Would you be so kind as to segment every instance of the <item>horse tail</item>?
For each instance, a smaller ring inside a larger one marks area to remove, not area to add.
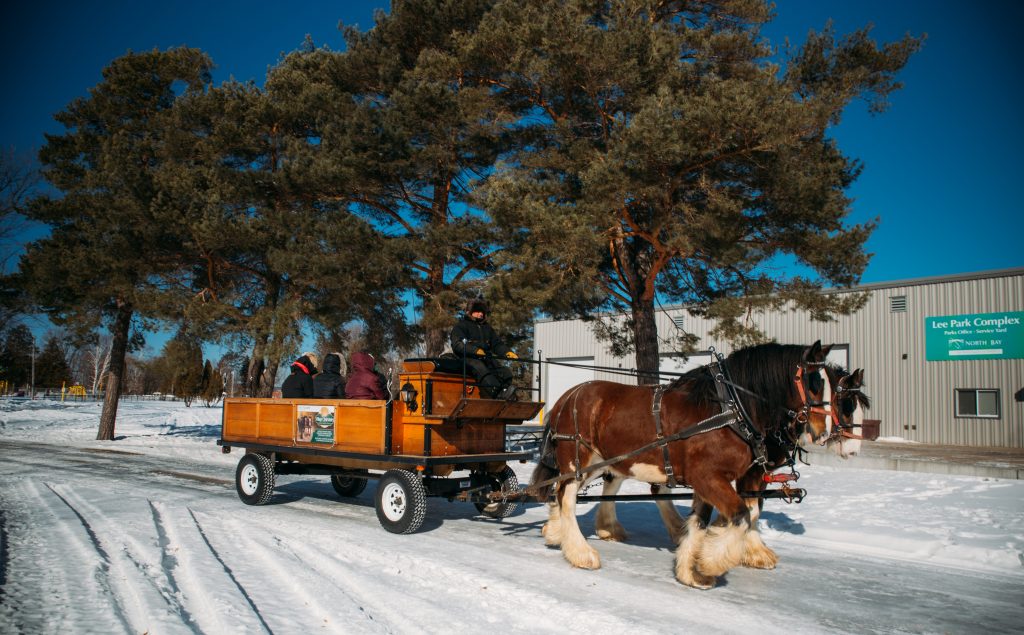
[[[553,438],[552,419],[548,417],[543,432],[543,440],[537,465],[531,476],[530,487],[559,475],[555,454],[555,442]],[[545,502],[552,493],[553,485],[549,483],[538,489],[536,495],[539,502]]]
[[[530,487],[534,487],[535,485],[544,481],[549,480],[559,475],[558,469],[550,466],[543,462],[539,462],[532,475],[530,481]],[[554,487],[554,483],[548,483],[537,489],[536,494],[537,502],[547,502],[548,498],[552,495]]]
[[[560,397],[546,419],[543,434],[543,441],[537,466],[531,476],[530,487],[535,487],[538,483],[555,478],[561,474],[555,454],[556,448],[555,429],[558,419],[569,400],[576,398],[578,394],[589,382],[585,382],[574,387]],[[537,489],[536,495],[539,502],[546,502],[553,492],[555,483],[549,483]]]

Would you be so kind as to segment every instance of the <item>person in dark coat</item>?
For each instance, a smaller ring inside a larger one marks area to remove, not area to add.
[[[453,352],[460,357],[465,357],[467,368],[471,371],[483,394],[489,397],[501,399],[514,399],[516,388],[512,382],[512,372],[494,359],[500,357],[517,360],[517,355],[501,340],[495,331],[486,321],[489,308],[486,302],[478,299],[468,303],[464,314],[452,329],[450,339]]]
[[[341,375],[342,363],[341,353],[328,353],[325,357],[323,364],[322,372],[313,377],[313,383],[314,387],[313,396],[318,399],[341,398],[345,397],[345,378]]]
[[[306,352],[291,364],[291,374],[284,380],[281,390],[282,398],[314,398],[314,391],[313,376],[317,371],[316,365],[318,360],[316,355],[310,352]]]
[[[350,360],[351,369],[345,387],[345,397],[351,399],[386,399],[385,393],[380,381],[379,376],[374,369],[375,360],[370,354],[363,352],[352,353]]]

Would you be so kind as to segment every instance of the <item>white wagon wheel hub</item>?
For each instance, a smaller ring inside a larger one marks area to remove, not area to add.
[[[253,464],[248,464],[243,467],[240,480],[240,487],[245,494],[251,496],[255,494],[258,488],[259,480],[260,476],[257,467]]]
[[[389,483],[385,486],[382,498],[382,510],[385,516],[390,520],[396,522],[402,519],[406,511],[407,502],[405,492],[403,487],[396,483]]]

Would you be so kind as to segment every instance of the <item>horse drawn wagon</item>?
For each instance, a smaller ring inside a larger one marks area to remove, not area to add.
[[[828,348],[816,342],[810,347],[768,344],[740,350],[725,358],[713,351],[718,361],[661,386],[633,386],[593,380],[572,388],[550,409],[544,430],[544,445],[530,486],[521,490],[508,461],[525,462],[533,453],[506,451],[506,426],[534,418],[544,403],[484,399],[456,360],[408,359],[400,376],[401,396],[398,401],[262,399],[226,399],[221,444],[225,452],[236,446],[247,449],[236,470],[236,489],[244,503],[258,505],[268,501],[277,474],[328,474],[337,493],[345,498],[359,495],[371,478],[379,481],[374,502],[379,522],[392,533],[413,533],[424,521],[427,495],[474,503],[480,512],[497,519],[509,515],[520,501],[552,501],[542,533],[549,546],[559,546],[569,563],[582,568],[599,568],[601,559],[580,531],[574,514],[577,501],[599,501],[595,533],[604,540],[625,540],[626,534],[615,514],[614,502],[654,499],[676,550],[676,578],[695,588],[711,588],[722,574],[737,565],[773,569],[778,557],[762,543],[756,525],[765,497],[799,501],[806,493],[785,484],[799,476],[793,468],[804,442],[827,446],[842,456],[856,453],[863,435],[863,370],[850,373],[827,364]],[[651,494],[621,496],[618,489],[626,478],[649,482]],[[684,521],[669,501],[692,499],[690,516]],[[604,481],[604,494],[592,497],[582,493],[588,482]],[[669,492],[679,486],[692,492]]]
[[[225,453],[236,447],[246,449],[236,469],[236,489],[243,503],[257,506],[268,501],[278,474],[312,474],[329,476],[334,489],[341,497],[353,497],[362,492],[369,480],[379,480],[375,502],[378,519],[384,528],[394,533],[414,533],[424,520],[428,495],[470,501],[485,515],[502,518],[512,512],[516,504],[487,494],[518,491],[518,481],[508,462],[528,460],[532,453],[505,451],[505,426],[534,418],[544,403],[486,399],[465,375],[457,359],[406,359],[398,380],[402,392],[399,400],[229,398],[224,401],[221,438],[217,442]]]

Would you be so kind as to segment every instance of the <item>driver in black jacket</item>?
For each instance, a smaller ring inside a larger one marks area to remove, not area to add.
[[[485,301],[478,299],[469,302],[463,315],[451,330],[451,346],[456,355],[466,358],[466,365],[477,381],[483,395],[493,398],[510,400],[514,398],[516,388],[512,382],[512,371],[496,363],[495,357],[504,357],[508,359],[518,359],[517,355],[500,339],[494,330],[486,321],[489,308]]]

